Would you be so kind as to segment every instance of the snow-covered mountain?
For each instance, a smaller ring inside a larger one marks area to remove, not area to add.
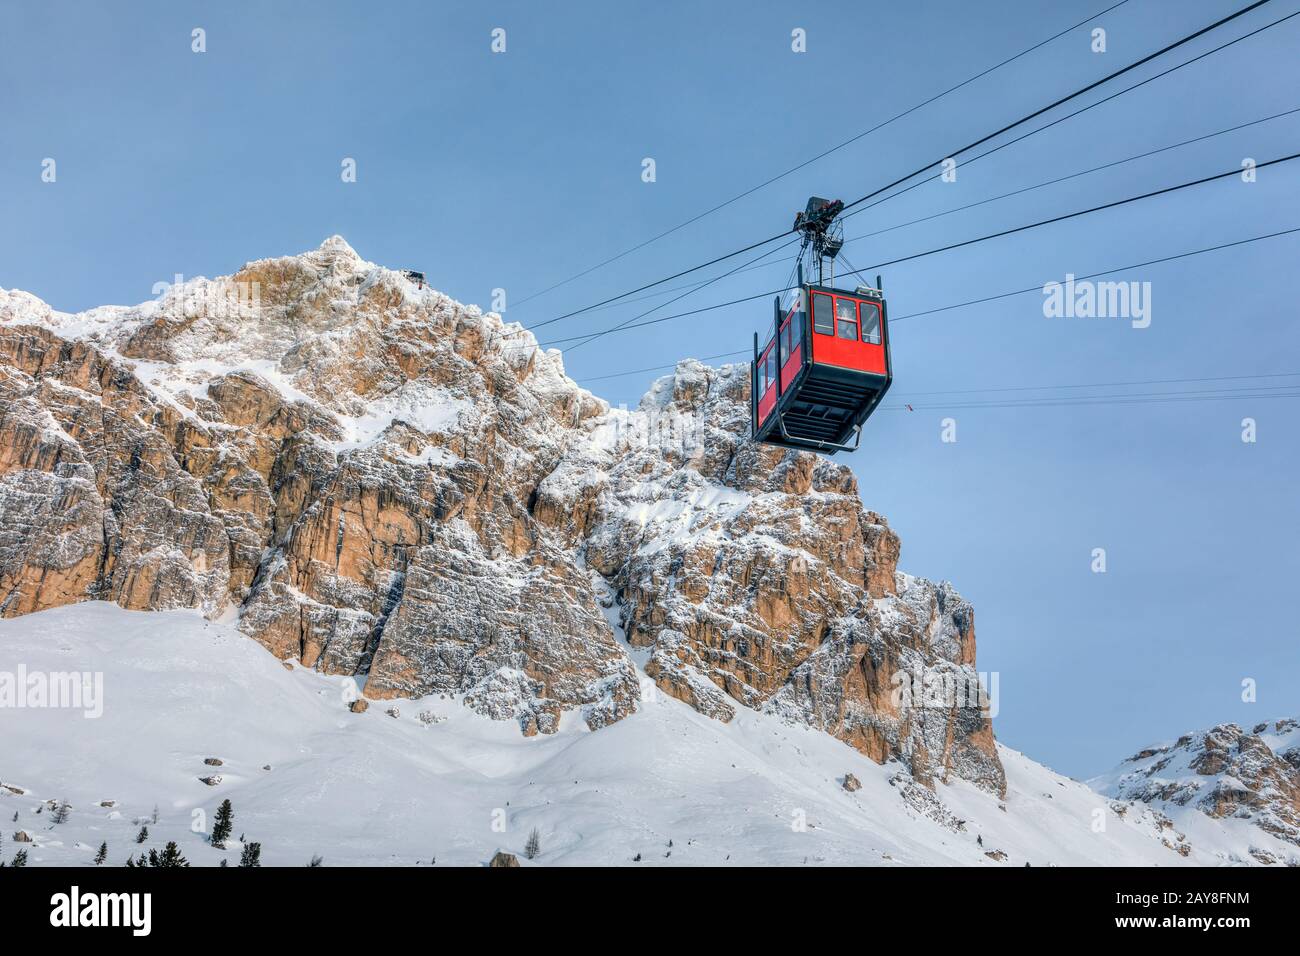
[[[764,862],[1268,862],[1294,859],[1294,839],[1261,829],[1232,815],[1199,813],[1171,824],[1166,808],[1117,792],[1110,802],[996,744],[976,660],[974,611],[952,587],[898,571],[900,541],[881,516],[864,509],[851,471],[818,457],[749,442],[746,366],[713,369],[689,360],[655,384],[636,411],[613,409],[565,376],[560,352],[540,350],[531,333],[362,259],[338,236],[302,255],[250,263],[230,278],[192,280],[143,305],[61,314],[27,293],[0,291],[0,618],[0,673],[102,672],[105,715],[95,721],[40,707],[17,712],[0,745],[0,809],[40,817],[38,801],[70,799],[84,837],[59,824],[35,844],[53,860],[74,843],[120,836],[157,801],[167,832],[189,827],[174,818],[229,794],[277,863],[318,852],[341,861],[479,861],[494,844],[515,845],[490,824],[542,829],[553,862],[620,862],[673,838],[673,860]],[[365,696],[345,701],[341,681]]]
[[[282,658],[363,680],[368,699],[452,692],[481,713],[517,722],[525,734],[553,732],[569,709],[597,728],[634,713],[643,692],[612,624],[624,625],[657,688],[724,722],[744,706],[773,709],[839,736],[878,761],[898,755],[921,783],[957,773],[997,793],[1004,785],[976,675],[973,611],[952,588],[896,572],[900,542],[881,517],[863,509],[852,473],[821,458],[754,445],[747,437],[748,378],[742,365],[716,370],[689,360],[657,383],[636,411],[614,410],[564,376],[559,351],[540,352],[531,333],[362,260],[340,237],[304,255],[250,263],[231,278],[192,281],[143,306],[64,315],[20,292],[0,297],[0,444],[0,614],[11,616],[96,597],[135,609],[194,608],[231,621]],[[958,687],[950,705],[894,700],[896,675]]]
[[[0,741],[0,811],[6,860],[23,847],[31,865],[88,865],[103,842],[111,865],[175,839],[191,865],[237,864],[243,840],[261,843],[264,865],[304,865],[317,854],[329,865],[476,865],[500,849],[520,855],[535,828],[542,844],[537,864],[685,865],[1194,865],[1255,862],[1244,847],[1266,848],[1280,860],[1295,860],[1297,848],[1260,832],[1248,821],[1193,812],[1175,823],[1153,806],[1100,794],[999,745],[1008,788],[1002,797],[956,777],[927,789],[896,758],[877,763],[820,730],[741,706],[731,722],[720,722],[663,693],[649,693],[634,714],[594,732],[572,711],[554,733],[524,738],[512,724],[478,714],[449,694],[397,700],[350,713],[349,679],[281,662],[231,625],[207,621],[195,611],[132,612],[105,602],[89,602],[0,621],[0,652],[7,667],[20,660],[31,674],[81,670],[102,673],[102,716],[89,718],[74,708],[9,711]],[[234,837],[223,852],[208,845],[205,834],[220,800],[229,798],[234,808]],[[65,822],[54,823],[52,813],[63,800],[71,805]],[[647,653],[628,649],[637,670]],[[14,843],[18,830],[33,842]]]
[[[1256,724],[1249,732],[1232,723],[1181,736],[1177,741],[1144,749],[1107,774],[1089,781],[1099,792],[1130,802],[1140,801],[1167,815],[1174,823],[1199,822],[1203,816],[1231,822],[1252,857],[1264,864],[1286,862],[1295,865],[1300,856],[1300,720],[1286,719]]]

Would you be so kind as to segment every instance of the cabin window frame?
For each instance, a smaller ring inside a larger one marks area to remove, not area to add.
[[[772,340],[760,357],[760,395],[765,395],[770,387],[775,384],[776,378],[776,341]]]
[[[836,336],[836,316],[834,302],[836,297],[829,293],[819,292],[813,292],[811,305],[813,329],[816,333],[825,335]],[[829,320],[826,324],[829,328],[823,328],[822,315],[818,305],[821,298],[828,301],[830,305]]]
[[[842,296],[835,296],[834,313],[834,334],[836,338],[855,342],[860,340],[860,331],[858,317],[858,300],[850,297]],[[847,304],[850,315],[845,316],[841,313],[841,303]],[[844,334],[845,331],[851,331],[851,334]]]
[[[782,364],[788,363],[796,351],[802,344],[802,313],[796,309],[792,309],[789,313],[781,327]]]
[[[880,346],[883,342],[882,331],[882,310],[879,302],[868,300],[858,300],[859,328],[862,343]],[[866,334],[867,326],[862,317],[863,313],[866,309],[872,310],[874,335],[869,339]]]

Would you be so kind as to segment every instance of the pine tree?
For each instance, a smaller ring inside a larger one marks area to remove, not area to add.
[[[107,846],[106,841],[101,843],[101,846],[96,854],[94,861],[95,865],[101,865],[105,862],[107,855]]]
[[[151,865],[158,867],[186,867],[190,865],[186,859],[180,852],[177,845],[174,841],[168,841],[162,853],[158,855],[156,861],[153,858],[155,852],[151,851]]]
[[[231,834],[233,812],[230,800],[226,798],[220,805],[217,811],[211,837],[211,845],[219,849],[225,849],[225,842]]]
[[[67,821],[70,814],[70,803],[65,799],[58,804],[54,809],[52,815],[52,822],[56,824],[61,824]]]
[[[323,857],[317,854],[312,856],[308,864],[308,868],[317,868],[323,866]]]
[[[143,844],[149,837],[147,826],[142,826],[136,838],[136,844]]]
[[[159,858],[156,849],[150,849],[148,856],[146,865],[150,867],[157,867],[159,864]],[[142,862],[144,862],[144,858],[142,853]]]
[[[525,855],[527,859],[534,859],[540,854],[540,834],[535,827],[530,833],[525,848]]]
[[[260,867],[260,851],[261,847],[260,843],[254,842],[244,844],[239,865],[242,868]]]
[[[128,855],[125,865],[128,868],[136,868],[136,863],[134,857],[130,855]]]
[[[13,868],[25,867],[27,863],[27,851],[24,849],[17,852],[11,864]]]

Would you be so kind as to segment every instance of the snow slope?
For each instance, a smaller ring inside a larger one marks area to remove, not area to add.
[[[347,709],[349,681],[285,664],[232,628],[188,611],[130,612],[108,603],[91,602],[0,621],[0,673],[102,672],[104,713],[97,720],[70,709],[0,709],[0,809],[6,860],[14,854],[13,831],[26,830],[31,865],[88,865],[101,841],[109,844],[109,865],[173,839],[195,866],[238,861],[239,841],[219,852],[191,827],[197,811],[212,815],[223,797],[234,803],[234,833],[262,843],[266,865],[304,865],[316,853],[333,865],[480,865],[499,848],[520,853],[533,827],[541,836],[540,864],[630,864],[639,852],[642,865],[1199,864],[1234,862],[1235,833],[1207,817],[1186,824],[1187,857],[1164,843],[1169,833],[1146,805],[1110,800],[1004,747],[999,751],[1009,779],[1005,801],[960,780],[931,792],[912,784],[896,763],[879,766],[831,736],[740,707],[734,722],[722,724],[661,693],[650,694],[639,712],[598,731],[589,731],[576,713],[568,713],[558,734],[523,738],[513,724],[480,717],[450,697],[388,702],[358,714]],[[54,825],[46,802],[67,799],[73,807],[68,821]],[[133,839],[156,805],[159,816],[143,846]],[[845,772],[862,781],[856,793],[841,788]],[[213,788],[199,779],[215,772],[222,780]],[[204,766],[204,757],[221,758],[221,767]]]

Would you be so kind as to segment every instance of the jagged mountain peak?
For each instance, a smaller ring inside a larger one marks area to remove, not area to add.
[[[314,253],[310,253],[306,255],[317,255],[323,257],[328,261],[344,261],[367,265],[342,235],[334,234],[324,240]]]
[[[325,672],[356,675],[372,700],[446,692],[489,716],[516,720],[526,733],[555,731],[565,711],[576,711],[595,729],[634,713],[645,692],[632,662],[640,658],[654,687],[724,722],[748,707],[825,730],[878,761],[900,758],[922,784],[961,775],[996,793],[1006,786],[985,707],[966,698],[936,710],[893,699],[897,673],[937,671],[975,686],[973,611],[949,588],[896,572],[900,543],[883,518],[863,508],[851,471],[817,456],[757,446],[748,437],[749,378],[743,364],[715,369],[690,359],[656,382],[636,410],[612,409],[565,376],[559,352],[541,352],[531,333],[362,259],[335,236],[316,251],[249,262],[232,276],[186,281],[143,306],[62,315],[21,300],[0,324],[0,360],[6,367],[2,432],[10,441],[0,492],[0,612],[10,616],[87,598],[105,598],[133,608],[197,607],[228,618],[279,656]]]
[[[296,255],[250,261],[232,275],[159,284],[157,298],[133,307],[104,307],[73,314],[58,312],[30,293],[0,291],[0,325],[35,325],[67,338],[86,341],[131,369],[162,401],[190,412],[212,383],[237,373],[288,399],[310,402],[320,414],[339,419],[339,441],[355,445],[376,436],[374,412],[390,407],[418,429],[421,408],[439,406],[448,392],[492,390],[491,381],[508,374],[519,382],[522,400],[567,411],[574,403],[601,410],[606,407],[565,375],[560,352],[540,350],[530,331],[409,279],[404,273],[363,260],[341,236],[331,236],[317,249]]]

